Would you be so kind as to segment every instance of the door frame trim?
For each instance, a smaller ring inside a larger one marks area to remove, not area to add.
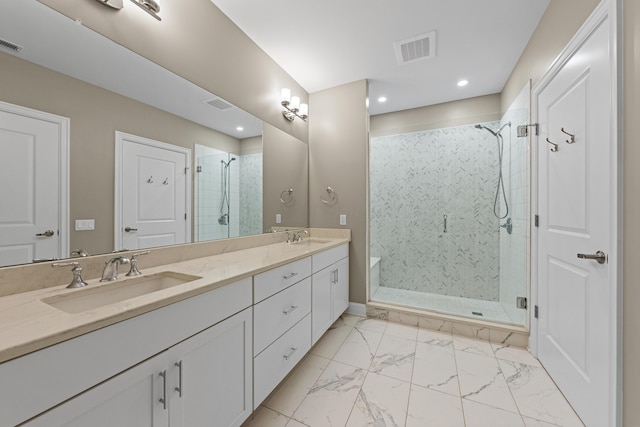
[[[0,111],[14,114],[55,124],[58,128],[58,138],[60,145],[60,149],[58,155],[58,163],[59,167],[58,182],[59,193],[58,198],[58,225],[59,234],[58,255],[60,259],[69,258],[70,223],[69,225],[70,199],[69,200],[70,189],[70,119],[66,117],[18,105],[0,101]]]
[[[538,123],[538,99],[541,93],[590,36],[605,20],[609,19],[609,44],[611,87],[610,148],[610,226],[609,259],[614,261],[610,263],[609,273],[611,314],[609,335],[611,340],[609,347],[612,366],[610,374],[609,395],[611,412],[609,418],[611,426],[622,426],[622,263],[622,215],[623,211],[622,184],[622,126],[620,114],[622,98],[621,59],[619,40],[620,40],[622,9],[621,0],[602,0],[541,78],[532,88],[531,104],[532,123]],[[531,294],[532,306],[538,305],[538,272],[539,268],[538,255],[538,229],[532,221],[531,226]],[[539,166],[538,145],[545,143],[534,136],[535,144],[531,150],[532,179],[531,194],[531,216],[538,214],[539,176],[538,170]],[[537,320],[534,316],[534,310],[530,310],[530,351],[537,357],[539,333]]]
[[[121,199],[123,192],[123,179],[122,175],[123,171],[122,165],[123,145],[124,141],[126,140],[156,148],[185,154],[187,171],[191,171],[191,149],[123,132],[115,131],[115,162],[114,209],[114,250],[122,250],[122,239],[120,231],[123,225]],[[185,182],[185,211],[187,217],[185,223],[185,243],[192,243],[191,231],[192,227],[191,183],[192,179],[190,174],[185,172],[186,177]]]

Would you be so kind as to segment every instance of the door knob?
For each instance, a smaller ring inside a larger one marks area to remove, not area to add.
[[[127,232],[135,232],[139,230],[136,228],[129,227],[125,227],[124,231]]]
[[[586,254],[578,253],[577,256],[578,258],[583,259],[596,260],[599,264],[603,264],[607,261],[607,257],[605,253],[601,251],[598,251],[594,254]]]
[[[39,237],[50,237],[54,235],[56,233],[52,230],[46,230],[45,232],[41,233],[37,233],[36,236]]]

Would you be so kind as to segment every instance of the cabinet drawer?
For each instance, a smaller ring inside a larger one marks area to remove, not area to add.
[[[311,258],[309,257],[288,264],[259,274],[254,276],[254,303],[259,302],[280,291],[294,284],[311,275]]]
[[[344,245],[340,246],[312,255],[312,259],[313,273],[317,272],[338,261],[348,256],[349,254],[349,248],[348,243]]]
[[[266,299],[254,306],[254,347],[253,345],[254,356],[260,353],[268,346],[304,317],[311,312],[311,279],[310,277]]]
[[[260,404],[304,356],[309,350],[311,346],[311,316],[308,315],[276,341],[272,344],[254,359],[254,408],[257,408]]]

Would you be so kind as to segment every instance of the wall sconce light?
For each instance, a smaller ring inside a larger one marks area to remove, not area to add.
[[[158,0],[130,0],[135,4],[155,18],[160,21],[161,21],[159,14],[160,10],[160,6]]]
[[[308,104],[300,104],[300,98],[296,96],[291,96],[290,90],[284,87],[281,92],[281,105],[286,109],[283,111],[283,115],[287,120],[292,121],[297,117],[305,121],[308,117]]]

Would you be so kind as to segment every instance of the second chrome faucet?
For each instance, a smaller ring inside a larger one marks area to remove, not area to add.
[[[150,253],[150,251],[145,251],[143,252],[135,253],[129,258],[123,256],[119,256],[112,258],[105,263],[105,265],[100,282],[113,281],[119,278],[118,273],[119,275],[118,269],[121,264],[130,264],[130,270],[125,276],[138,276],[142,274],[137,267],[137,260],[138,256]]]

